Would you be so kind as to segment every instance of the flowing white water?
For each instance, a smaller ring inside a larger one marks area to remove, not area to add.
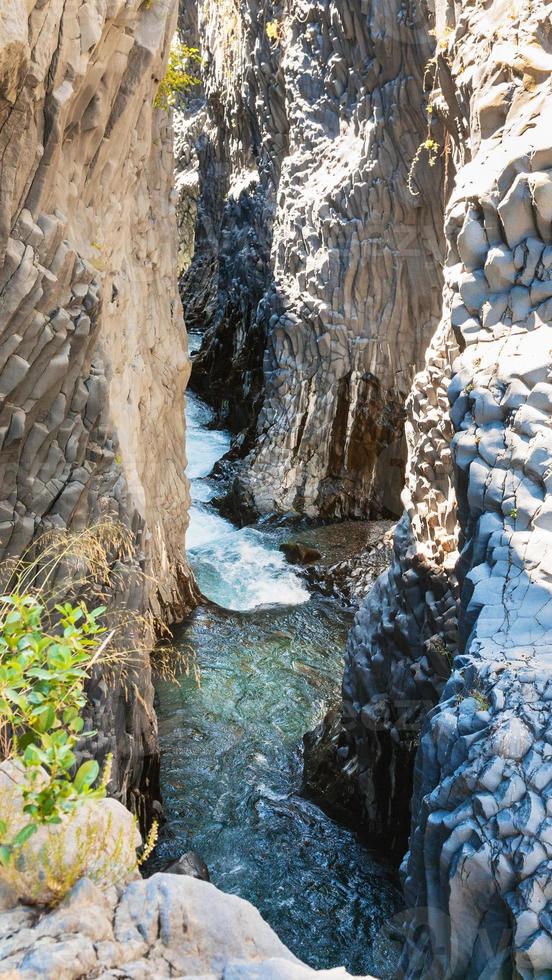
[[[297,605],[309,600],[309,593],[303,582],[278,550],[278,538],[253,528],[238,529],[231,522],[220,516],[211,502],[216,492],[215,482],[209,478],[214,465],[229,450],[231,438],[228,432],[209,428],[213,415],[209,407],[191,392],[187,397],[187,472],[191,485],[192,504],[186,543],[189,559],[200,588],[205,596],[230,610],[245,611],[264,605],[278,604]],[[196,350],[200,338],[190,335],[190,350]]]

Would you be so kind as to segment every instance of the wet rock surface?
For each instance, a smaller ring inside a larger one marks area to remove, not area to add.
[[[210,881],[209,871],[204,861],[194,851],[189,851],[184,854],[176,861],[170,863],[164,868],[164,872],[169,874],[186,875],[206,881]]]
[[[310,540],[320,548],[321,558],[306,570],[309,582],[323,593],[334,596],[347,606],[358,607],[377,578],[389,565],[392,555],[392,532],[395,525],[390,521],[346,522],[305,531],[302,535],[306,542]]]
[[[303,565],[311,565],[323,557],[318,549],[310,546],[301,541],[289,541],[283,543],[279,546],[279,550],[283,552],[288,560],[292,563]]]
[[[314,799],[331,816],[344,823],[358,828],[362,827],[363,821],[362,797],[356,777],[356,768],[348,771],[344,764],[348,752],[341,722],[341,706],[337,704],[330,708],[320,723],[303,737],[303,786],[305,794]]]

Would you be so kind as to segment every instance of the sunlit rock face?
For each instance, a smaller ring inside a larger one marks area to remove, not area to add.
[[[552,152],[550,2],[520,2],[511,4],[436,4],[437,70],[433,103],[450,132],[456,173],[445,216],[447,247],[443,315],[408,401],[408,458],[403,517],[396,532],[394,562],[365,601],[349,640],[344,685],[344,723],[349,753],[347,763],[364,787],[367,814],[374,813],[373,788],[378,765],[416,740],[425,715],[415,769],[410,848],[403,866],[407,906],[407,937],[401,968],[404,978],[422,977],[545,976],[552,963],[552,841],[550,834],[552,769],[550,644],[552,627],[551,536],[548,495],[552,454],[550,431],[552,396]],[[386,813],[392,830],[405,817],[397,806]],[[388,782],[399,803],[392,764]]]
[[[0,12],[0,239],[1,281],[0,430],[1,450],[0,557],[19,555],[41,534],[52,527],[79,529],[110,517],[131,528],[144,578],[120,577],[120,600],[135,609],[171,619],[189,607],[192,592],[183,551],[188,497],[184,476],[183,391],[188,373],[184,330],[175,282],[176,242],[172,198],[172,139],[169,115],[152,105],[177,17],[173,0],[68,3],[63,0],[7,0]],[[149,668],[144,661],[134,677],[141,699],[122,689],[107,693],[102,681],[93,692],[94,724],[99,730],[97,752],[115,751],[115,779],[124,794],[148,795],[155,780],[156,733]]]
[[[212,402],[237,435],[237,449],[248,457],[238,469],[234,497],[252,512],[291,511],[324,516],[361,516],[400,511],[399,497],[404,473],[403,428],[405,398],[438,320],[441,305],[442,213],[443,197],[441,162],[430,169],[427,152],[421,152],[412,173],[412,192],[407,188],[409,169],[429,126],[423,110],[423,71],[435,44],[421,10],[392,0],[391,4],[302,0],[285,8],[252,0],[235,5],[199,0],[198,11],[208,123],[200,141],[198,217],[195,258],[181,285],[187,323],[208,330],[192,376],[192,386]]]
[[[126,886],[103,891],[87,879],[81,879],[58,908],[45,914],[30,906],[19,906],[0,914],[0,974],[13,980],[56,980],[60,977],[71,980],[94,976],[112,980],[118,977],[158,978],[185,977],[189,980],[312,980],[346,980],[351,976],[344,968],[316,971],[301,963],[284,945],[252,905],[237,896],[223,893],[209,883],[192,877],[170,874],[156,874],[147,881],[137,880]],[[357,980],[374,980],[369,976]]]

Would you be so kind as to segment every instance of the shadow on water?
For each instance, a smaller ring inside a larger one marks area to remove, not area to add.
[[[238,530],[209,505],[214,491],[207,477],[216,459],[225,452],[225,433],[208,431],[209,409],[193,397],[188,404],[188,450],[193,502],[190,559],[204,594],[218,604],[199,607],[174,637],[184,653],[195,658],[201,683],[183,673],[180,686],[160,679],[156,685],[162,760],[162,790],[166,817],[153,865],[158,868],[190,849],[198,852],[207,864],[215,885],[252,901],[293,952],[315,968],[345,964],[352,973],[392,976],[394,961],[393,949],[382,937],[382,927],[401,905],[397,882],[391,868],[370,851],[354,832],[338,825],[301,794],[302,761],[300,748],[303,733],[315,725],[338,692],[344,646],[352,615],[333,600],[309,594],[303,581],[277,550],[279,537],[254,528]]]

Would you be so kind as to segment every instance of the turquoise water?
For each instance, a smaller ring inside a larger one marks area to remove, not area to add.
[[[208,428],[211,411],[192,396],[188,401],[188,453],[193,505],[188,544],[191,563],[204,594],[222,607],[201,606],[178,632],[177,641],[186,659],[194,659],[200,678],[199,686],[192,670],[178,685],[158,680],[157,698],[162,756],[162,793],[167,816],[154,862],[158,867],[192,848],[207,862],[215,885],[251,900],[292,951],[318,969],[343,964],[356,974],[392,975],[394,959],[382,927],[400,905],[396,879],[389,868],[370,853],[354,833],[336,824],[301,795],[301,745],[303,733],[315,724],[338,693],[345,640],[352,614],[332,600],[310,594],[303,580],[276,549],[283,533],[254,528],[239,530],[217,514],[210,503],[215,488],[208,477],[214,463],[228,448],[228,435]]]

